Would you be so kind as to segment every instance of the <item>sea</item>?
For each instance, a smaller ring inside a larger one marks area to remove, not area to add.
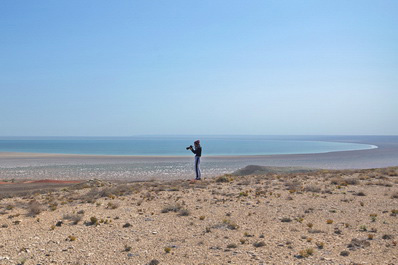
[[[398,136],[357,136],[353,135],[337,136],[330,135],[292,136],[230,135],[184,135],[176,136],[147,135],[128,137],[0,137],[0,179],[43,179],[80,180],[98,178],[131,181],[154,180],[191,179],[195,177],[193,153],[185,149],[196,140],[200,139],[203,150],[201,163],[202,177],[207,178],[233,172],[248,165],[257,165],[275,167],[299,167],[323,169],[347,169],[398,166]],[[69,154],[73,155],[30,155],[26,153]],[[12,152],[21,153],[16,155]]]
[[[242,156],[265,155],[300,154],[310,154],[372,149],[377,148],[377,146],[369,144],[332,141],[311,140],[311,138],[299,137],[263,136],[235,136],[145,136],[123,137],[12,137],[6,137],[0,138],[0,152],[46,153],[55,154],[105,155],[124,156],[152,156],[156,157],[179,156],[192,156],[192,153],[185,148],[192,145],[195,140],[200,140],[204,156]]]

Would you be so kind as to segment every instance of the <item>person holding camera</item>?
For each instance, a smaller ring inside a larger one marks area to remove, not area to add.
[[[201,180],[200,162],[201,155],[202,151],[202,149],[200,145],[200,140],[196,140],[194,143],[194,149],[192,145],[191,145],[185,149],[190,150],[195,154],[195,166],[196,180]]]

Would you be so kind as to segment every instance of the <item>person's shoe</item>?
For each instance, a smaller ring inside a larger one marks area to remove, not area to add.
[[[195,178],[195,180],[201,180],[201,178]]]

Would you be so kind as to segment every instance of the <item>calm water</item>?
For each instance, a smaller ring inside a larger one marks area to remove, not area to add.
[[[0,139],[0,151],[7,152],[53,153],[68,154],[120,155],[168,156],[192,156],[191,152],[184,149],[193,143],[196,138],[185,136],[187,137],[140,137],[118,138],[104,138],[100,139],[96,138],[45,139],[41,138],[37,139],[32,138],[28,139]],[[338,151],[359,150],[377,148],[372,145],[353,143],[347,143],[303,140],[276,140],[271,137],[247,136],[218,136],[216,137],[200,137],[203,150],[203,155],[210,156],[216,156],[225,155],[229,156],[248,155],[296,154],[321,153]]]

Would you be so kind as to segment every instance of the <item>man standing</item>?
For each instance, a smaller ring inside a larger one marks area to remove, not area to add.
[[[202,149],[200,145],[200,140],[196,140],[194,143],[194,149],[191,145],[189,148],[195,155],[195,164],[196,180],[201,180],[200,162],[201,155],[202,151]]]

